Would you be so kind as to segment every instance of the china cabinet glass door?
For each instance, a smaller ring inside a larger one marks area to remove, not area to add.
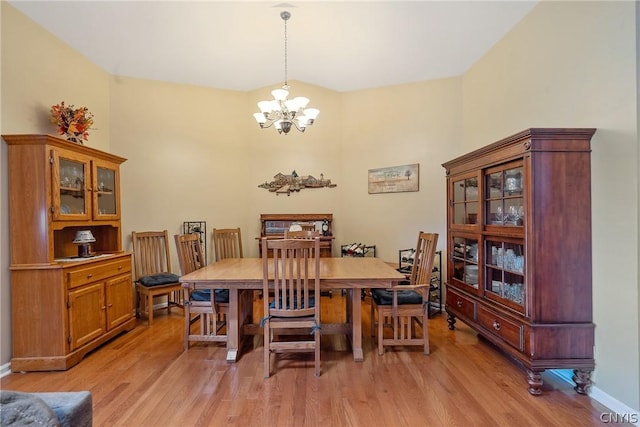
[[[485,220],[487,225],[514,226],[522,226],[524,221],[525,214],[523,200],[524,189],[523,168],[521,163],[505,165],[499,169],[495,168],[490,170],[485,174],[486,202]]]
[[[75,156],[71,153],[58,152],[54,152],[52,156],[53,164],[53,202],[52,211],[54,220],[82,220],[89,219],[90,214],[88,192],[87,184],[89,184],[88,178],[90,172],[88,160]]]
[[[452,182],[451,194],[453,195],[451,202],[452,208],[452,223],[455,225],[478,224],[479,198],[479,181],[477,176],[472,176]]]
[[[523,244],[516,241],[510,241],[493,238],[485,241],[485,270],[486,274],[484,282],[484,286],[485,296],[498,301],[524,313],[525,298],[526,294],[525,271],[525,256]]]
[[[99,219],[103,220],[110,219],[119,219],[118,192],[118,168],[108,163],[95,161],[93,173],[93,215],[94,219]]]
[[[479,289],[478,270],[478,240],[473,238],[469,238],[458,236],[454,236],[451,243],[453,248],[452,257],[452,272],[451,277],[460,283],[475,289]]]

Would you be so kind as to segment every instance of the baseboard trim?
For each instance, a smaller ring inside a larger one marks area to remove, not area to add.
[[[640,412],[629,407],[606,393],[597,387],[592,385],[589,389],[588,396],[611,410],[611,412],[601,414],[601,422],[615,424],[621,422],[625,422],[630,423],[636,426],[640,426]],[[575,386],[572,377],[574,372],[569,369],[557,369],[553,370],[549,370],[550,373],[573,386]]]
[[[3,365],[0,365],[0,378],[10,374],[11,372],[11,368],[10,370],[11,364],[9,363],[7,363]]]

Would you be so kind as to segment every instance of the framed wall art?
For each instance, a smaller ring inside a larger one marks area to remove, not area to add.
[[[410,164],[407,165],[369,169],[368,174],[368,194],[407,192],[415,192],[419,191],[419,164]]]

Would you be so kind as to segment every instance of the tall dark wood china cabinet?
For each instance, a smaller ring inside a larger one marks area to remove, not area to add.
[[[576,392],[585,394],[591,383],[590,376],[594,366],[594,325],[592,321],[592,257],[591,224],[590,146],[595,129],[569,129],[531,128],[442,164],[447,174],[447,257],[446,308],[450,330],[455,328],[456,319],[460,319],[527,369],[528,392],[534,395],[542,394],[542,372],[548,369],[573,369]]]

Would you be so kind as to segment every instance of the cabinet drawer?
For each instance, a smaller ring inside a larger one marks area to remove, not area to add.
[[[448,287],[446,294],[446,306],[456,313],[471,320],[476,320],[476,302],[471,299],[451,290]]]
[[[131,262],[129,257],[116,260],[109,261],[93,264],[90,266],[80,267],[70,270],[67,274],[67,285],[69,289],[84,285],[85,284],[106,279],[106,278],[131,271]]]
[[[480,306],[478,309],[478,323],[487,330],[491,331],[493,335],[500,337],[503,340],[520,351],[524,351],[524,326],[506,317]]]

